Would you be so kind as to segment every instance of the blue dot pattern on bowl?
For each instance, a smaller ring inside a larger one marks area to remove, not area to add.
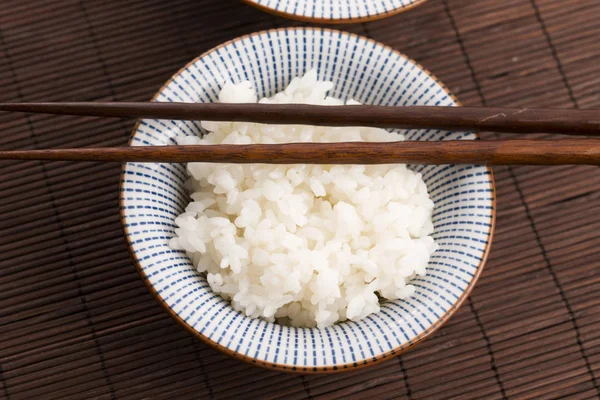
[[[330,20],[335,21],[344,20],[348,21],[360,19],[379,18],[413,7],[425,1],[426,0],[373,0],[369,1],[361,0],[348,0],[346,1],[334,0],[245,0],[260,7],[276,12],[306,19]]]
[[[219,296],[212,293],[205,279],[197,273],[185,253],[169,249],[168,241],[174,234],[174,219],[188,204],[188,196],[183,187],[186,177],[184,165],[127,163],[123,169],[120,195],[122,220],[132,253],[144,278],[165,305],[194,332],[213,345],[247,360],[272,367],[304,371],[350,368],[380,360],[420,341],[443,323],[460,304],[480,274],[490,244],[494,221],[493,177],[490,170],[482,166],[410,166],[422,174],[435,204],[434,216],[435,239],[441,248],[432,256],[427,276],[414,279],[416,294],[407,301],[385,302],[380,311],[359,322],[345,322],[323,330],[284,327],[240,314]],[[455,100],[437,80],[413,61],[376,42],[350,34],[326,29],[290,28],[262,32],[236,39],[206,53],[188,65],[163,87],[154,100],[164,102],[213,102],[225,80],[253,82],[260,96],[269,96],[285,88],[292,78],[316,67],[320,80],[331,80],[335,83],[334,96],[346,99],[351,97],[363,103],[400,106],[421,105],[456,106]],[[174,145],[173,137],[200,133],[199,123],[188,121],[142,120],[134,132],[131,145]],[[402,132],[411,140],[477,139],[475,134],[430,130],[410,130]]]

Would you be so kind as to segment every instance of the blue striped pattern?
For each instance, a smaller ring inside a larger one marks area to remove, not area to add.
[[[345,21],[372,19],[382,18],[386,16],[395,14],[422,3],[427,0],[372,0],[368,1],[362,0],[256,0],[244,0],[249,3],[268,10],[293,17],[318,20]]]
[[[168,239],[174,235],[174,217],[183,211],[188,201],[184,190],[185,170],[183,165],[128,163],[123,167],[121,189],[122,220],[132,252],[145,278],[166,306],[203,338],[244,357],[272,367],[306,370],[350,368],[394,354],[429,334],[453,313],[480,274],[493,229],[494,197],[491,171],[483,166],[410,166],[423,174],[435,204],[434,216],[435,238],[441,247],[432,257],[427,276],[414,280],[417,291],[412,299],[385,303],[380,312],[357,323],[346,322],[324,330],[288,328],[249,318],[233,310],[226,301],[212,293],[205,279],[197,273],[184,253],[168,249]],[[432,105],[455,106],[455,100],[437,80],[413,61],[383,45],[351,34],[325,29],[292,28],[262,32],[237,39],[206,53],[181,70],[157,95],[155,101],[213,102],[226,79],[236,82],[247,79],[253,82],[260,96],[269,96],[283,89],[291,79],[313,68],[317,68],[320,79],[335,81],[334,96],[346,99],[352,97],[364,103],[387,105]],[[169,145],[177,135],[202,134],[196,122],[144,120],[136,127],[131,145]],[[475,134],[432,130],[412,130],[404,132],[408,139],[431,140],[476,139]]]

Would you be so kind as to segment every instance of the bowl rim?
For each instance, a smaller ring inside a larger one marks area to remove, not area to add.
[[[386,352],[374,358],[366,359],[358,364],[352,363],[312,367],[298,367],[286,364],[261,361],[237,352],[219,344],[197,331],[175,312],[157,292],[145,273],[129,239],[124,203],[124,199],[121,195],[119,199],[120,220],[130,255],[141,278],[152,295],[169,315],[191,334],[213,348],[229,356],[249,364],[276,371],[306,374],[333,373],[355,370],[379,363],[401,354],[414,347],[432,335],[448,321],[464,303],[469,296],[482,273],[489,255],[494,236],[496,221],[496,187],[493,171],[490,166],[485,166],[489,174],[492,203],[492,211],[487,243],[477,269],[466,288],[453,306],[427,329],[403,345]],[[438,78],[416,61],[391,47],[366,37],[344,31],[322,27],[286,27],[259,31],[234,38],[204,52],[182,67],[165,82],[150,101],[155,101],[171,82],[204,56],[223,47],[248,38],[276,32],[289,31],[317,31],[347,35],[382,47],[405,58],[419,68],[428,76],[436,81],[446,93],[456,102],[457,106],[463,105]],[[127,163],[123,163],[121,167],[121,178],[119,184],[119,193],[124,192],[124,176]],[[128,143],[130,147],[141,123],[139,119],[135,125]],[[475,140],[479,140],[479,134],[474,132]]]
[[[254,0],[241,0],[241,2],[256,8],[264,12],[274,15],[298,21],[325,24],[349,24],[366,22],[370,22],[397,15],[410,10],[428,1],[426,0],[415,0],[412,4],[378,13],[372,15],[346,18],[323,18],[311,17],[279,10],[275,8],[266,6],[258,3]]]

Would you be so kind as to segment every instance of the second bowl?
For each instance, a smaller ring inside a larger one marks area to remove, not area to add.
[[[413,8],[425,2],[427,0],[350,0],[346,1],[334,0],[241,0],[244,2],[266,12],[292,19],[315,23],[330,24],[344,24],[357,23],[377,20],[398,14]]]

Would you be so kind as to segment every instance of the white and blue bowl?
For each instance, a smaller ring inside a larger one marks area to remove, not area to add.
[[[398,14],[413,8],[425,2],[426,0],[305,0],[241,0],[244,2],[266,12],[292,19],[316,23],[358,23],[376,20]]]
[[[168,248],[168,241],[174,234],[174,219],[188,204],[188,195],[183,187],[186,179],[185,165],[128,163],[123,167],[120,191],[121,219],[133,258],[148,287],[170,314],[189,331],[210,345],[239,359],[279,370],[305,372],[328,372],[353,369],[378,362],[402,352],[428,337],[453,315],[469,294],[481,273],[490,248],[495,222],[495,196],[492,172],[488,167],[474,165],[410,166],[415,170],[421,172],[435,203],[433,218],[435,228],[434,237],[441,248],[432,256],[426,277],[413,279],[417,293],[408,300],[385,302],[378,313],[371,315],[359,322],[345,322],[326,329],[286,327],[247,317],[233,309],[228,302],[212,292],[205,278],[195,270],[185,253]],[[286,87],[290,80],[310,69],[317,69],[319,78],[335,82],[334,97],[353,98],[366,104],[403,106],[422,105],[457,106],[457,101],[437,79],[415,62],[388,47],[369,39],[334,30],[309,28],[290,28],[265,31],[235,39],[205,53],[180,70],[157,94],[153,100],[161,102],[214,102],[225,81],[252,80],[260,96],[270,96]],[[142,120],[134,130],[131,145],[171,145],[178,136],[201,133],[198,123],[184,121]],[[476,140],[476,134],[431,130],[411,130],[404,132],[408,140]]]

